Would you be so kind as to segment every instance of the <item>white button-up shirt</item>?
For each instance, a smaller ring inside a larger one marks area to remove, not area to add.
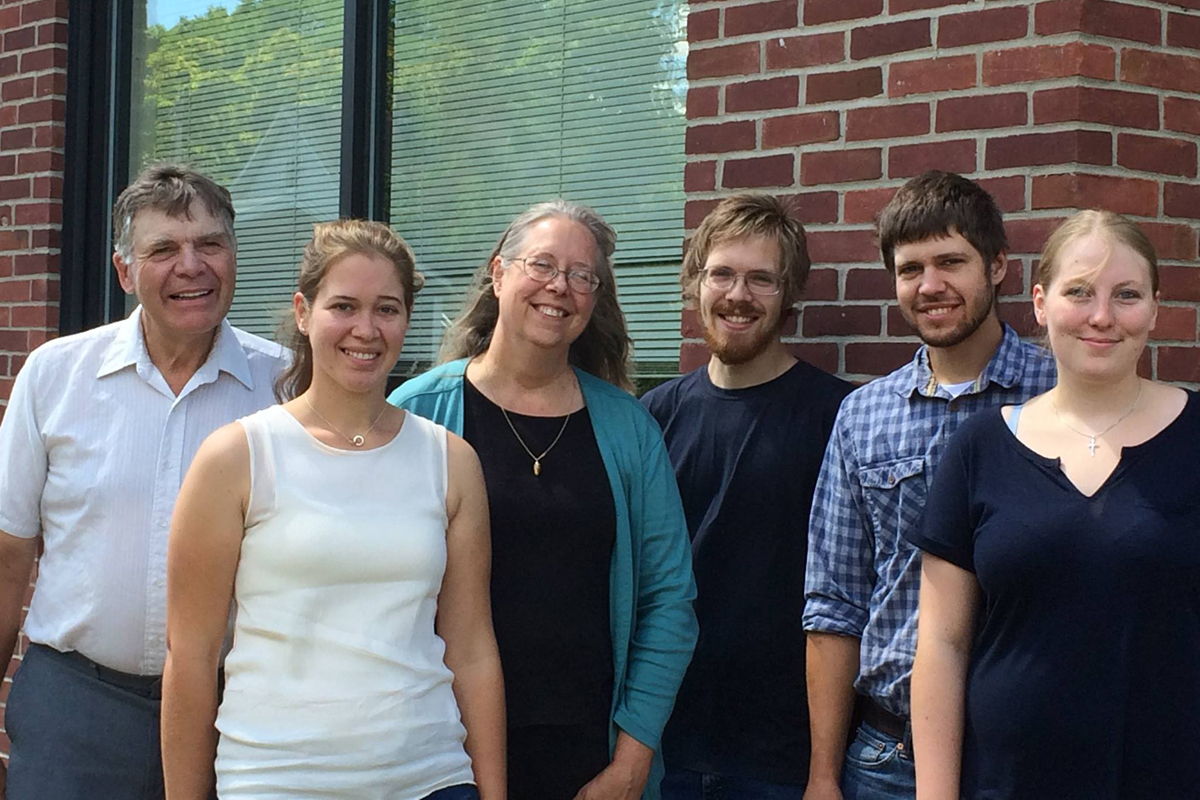
[[[209,356],[176,397],[147,354],[138,308],[127,320],[48,342],[31,354],[17,378],[0,430],[0,531],[25,539],[42,535],[44,549],[24,630],[31,640],[65,652],[74,650],[107,667],[135,674],[160,674],[165,660],[166,552],[171,515],[184,474],[201,442],[216,428],[274,403],[273,382],[286,361],[281,346],[222,323]]]

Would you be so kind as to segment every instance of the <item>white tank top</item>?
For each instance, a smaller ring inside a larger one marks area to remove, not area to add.
[[[443,660],[446,645],[434,631],[436,604],[446,563],[447,430],[413,414],[406,414],[400,432],[388,444],[366,451],[336,449],[319,442],[285,409],[276,405],[241,420],[250,448],[251,491],[235,585],[237,613],[233,646],[225,662],[226,685],[216,724],[220,734],[216,766],[218,794],[222,797],[286,798],[303,797],[416,800],[442,788],[474,782],[449,670]]]

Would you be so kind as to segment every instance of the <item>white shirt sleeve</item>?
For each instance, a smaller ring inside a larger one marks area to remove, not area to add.
[[[0,425],[0,531],[21,538],[33,538],[41,533],[41,502],[48,469],[48,459],[35,408],[38,387],[37,372],[39,360],[34,353],[28,360],[16,378],[11,396]]]

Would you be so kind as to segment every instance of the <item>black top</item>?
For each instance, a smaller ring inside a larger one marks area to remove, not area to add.
[[[804,634],[801,628],[808,521],[814,487],[839,404],[853,386],[800,361],[780,377],[755,387],[728,391],[712,385],[705,367],[647,392],[642,401],[660,424],[677,475],[692,542],[700,632],[697,648],[664,735],[663,752],[668,766],[783,783],[806,783],[809,736],[804,668]]]
[[[962,784],[963,798],[1019,798],[1023,800],[1148,800],[1195,797],[1200,786],[1200,760],[1179,752],[1200,721],[1200,473],[1195,456],[1200,437],[1200,400],[1191,392],[1182,414],[1151,441],[1125,449],[1114,472],[1091,498],[1081,494],[1062,472],[1059,460],[1042,457],[1018,441],[997,411],[982,413],[966,423],[951,441],[932,484],[921,529],[911,537],[914,544],[975,574],[982,589],[982,604],[968,672]]]
[[[613,657],[609,617],[609,578],[616,531],[616,514],[608,478],[586,408],[572,414],[563,429],[564,417],[535,417],[508,412],[513,425],[534,455],[542,453],[562,429],[562,437],[541,462],[541,475],[533,475],[533,461],[515,437],[501,410],[464,379],[464,437],[479,455],[487,486],[492,536],[492,605],[494,625],[504,671],[509,726],[598,724],[607,727],[612,711]]]

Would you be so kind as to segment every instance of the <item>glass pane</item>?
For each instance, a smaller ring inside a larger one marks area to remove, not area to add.
[[[335,0],[142,0],[136,4],[132,87],[131,171],[153,160],[181,160],[213,177],[231,191],[237,216],[238,256],[237,288],[229,319],[237,326],[268,337],[273,335],[281,312],[291,304],[302,247],[311,237],[311,223],[337,218],[340,145],[343,2]]]
[[[559,196],[590,204],[618,230],[617,283],[635,343],[635,356],[640,372],[674,372],[680,343],[677,273],[683,234],[683,186],[686,80],[685,3],[675,0],[425,0],[393,3],[395,31],[391,221],[413,246],[428,286],[417,301],[403,359],[415,370],[433,362],[445,323],[458,313],[471,273],[487,256],[510,218],[532,203]]]

